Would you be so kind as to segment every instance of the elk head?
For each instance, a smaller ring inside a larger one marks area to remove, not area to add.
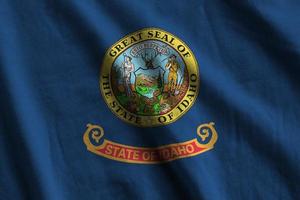
[[[145,63],[145,65],[147,68],[148,69],[153,69],[154,67],[153,63],[155,58],[159,55],[160,55],[155,49],[154,54],[152,53],[150,54],[150,58],[147,53],[141,54],[140,54],[142,59]]]

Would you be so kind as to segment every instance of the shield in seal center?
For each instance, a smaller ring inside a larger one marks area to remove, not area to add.
[[[138,94],[148,98],[150,99],[151,98],[158,97],[162,94],[164,82],[163,78],[164,76],[164,70],[160,67],[156,67],[158,68],[146,69],[140,68],[134,72],[136,78],[135,79],[135,89]]]

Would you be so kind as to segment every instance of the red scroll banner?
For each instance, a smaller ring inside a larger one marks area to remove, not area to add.
[[[213,122],[206,124],[198,125],[197,132],[197,137],[189,141],[171,144],[152,148],[138,147],[125,145],[108,140],[103,138],[104,136],[104,131],[102,127],[95,125],[88,124],[87,129],[83,137],[84,142],[86,145],[88,150],[96,154],[110,159],[128,163],[149,164],[161,163],[183,158],[194,156],[209,150],[213,148],[217,140],[218,136],[216,131],[214,127],[214,123]]]

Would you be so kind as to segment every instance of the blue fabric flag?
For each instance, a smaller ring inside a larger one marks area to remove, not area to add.
[[[182,199],[233,200],[238,199],[289,200],[300,199],[300,79],[300,2],[291,0],[275,0],[271,2],[255,0],[242,1],[226,0],[190,0],[186,1],[92,0],[42,0],[38,1],[2,0],[0,6],[0,200],[6,200],[131,199]]]

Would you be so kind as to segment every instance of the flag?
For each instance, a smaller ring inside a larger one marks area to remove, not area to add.
[[[177,1],[173,0],[159,1],[155,0],[143,1],[133,0],[91,1],[39,1],[3,0],[0,5],[0,200],[31,200],[104,199],[260,199],[278,199],[291,200],[300,198],[300,124],[300,84],[299,80],[300,52],[300,20],[299,15],[300,3],[296,1],[263,1],[201,0]]]

